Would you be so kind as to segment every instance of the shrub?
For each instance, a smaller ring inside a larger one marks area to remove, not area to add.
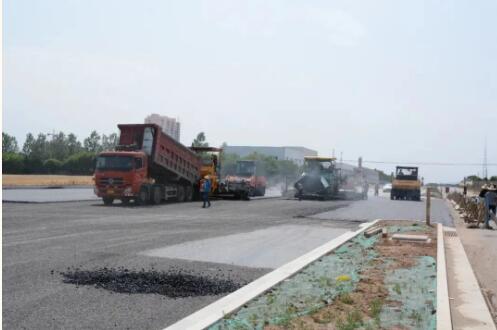
[[[95,161],[95,154],[91,152],[80,152],[73,155],[68,158],[64,161],[63,166],[64,171],[70,174],[77,174],[86,175],[94,173]]]
[[[24,158],[21,154],[9,152],[2,154],[2,173],[7,174],[19,174],[24,172]]]
[[[60,173],[60,172],[62,169],[63,163],[60,161],[56,159],[47,159],[43,164],[43,166],[46,172],[50,174]]]

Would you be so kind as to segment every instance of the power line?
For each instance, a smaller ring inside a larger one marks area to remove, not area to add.
[[[413,165],[436,166],[477,166],[479,167],[484,165],[483,163],[466,163],[444,162],[409,162],[401,161],[397,162],[391,161],[381,161],[365,160],[363,159],[362,163],[380,164],[403,165]],[[486,163],[485,165],[488,166],[497,166],[497,163]],[[344,160],[342,161],[349,162],[355,162],[358,160]]]

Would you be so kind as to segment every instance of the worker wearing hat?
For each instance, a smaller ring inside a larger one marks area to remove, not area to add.
[[[482,191],[484,191],[483,195],[485,206],[485,221],[484,226],[488,229],[492,229],[489,223],[491,219],[492,215],[491,213],[492,211],[494,217],[496,215],[497,203],[497,187],[494,183],[494,185],[485,185],[482,187]],[[481,193],[480,196],[482,195]]]
[[[203,204],[202,208],[210,207],[211,205],[210,201],[209,200],[209,193],[211,189],[211,185],[209,176],[205,176],[200,185],[200,192],[202,196]]]

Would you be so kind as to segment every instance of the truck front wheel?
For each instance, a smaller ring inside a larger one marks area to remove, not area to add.
[[[114,199],[110,197],[103,197],[103,200],[104,204],[108,206],[113,204]]]
[[[152,189],[152,195],[151,202],[156,205],[161,203],[162,198],[161,194],[161,190],[160,186],[154,186]]]
[[[138,205],[145,205],[149,199],[148,189],[146,186],[142,186],[140,189],[139,193],[135,201]]]

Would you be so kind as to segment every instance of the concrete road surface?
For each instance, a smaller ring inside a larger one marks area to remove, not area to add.
[[[377,198],[366,201],[353,202],[335,201],[324,202],[277,199],[265,199],[249,201],[213,201],[212,208],[202,209],[199,203],[167,204],[158,206],[126,207],[120,205],[105,207],[100,201],[88,202],[46,203],[33,204],[3,203],[3,321],[5,329],[37,328],[82,329],[159,329],[175,322],[215,300],[222,295],[173,298],[156,294],[131,294],[117,293],[90,286],[78,286],[63,283],[60,273],[71,267],[92,270],[104,267],[125,267],[129,269],[168,270],[174,267],[217,278],[229,278],[240,284],[256,279],[281,264],[296,257],[337,236],[346,230],[356,229],[359,223],[383,216],[402,218],[423,208],[423,203],[398,202]],[[447,218],[440,217],[440,221],[451,221]]]
[[[94,193],[93,188],[86,188],[32,188],[2,189],[2,201],[19,202],[29,202],[33,203],[52,202],[84,201],[98,200],[98,197]]]

